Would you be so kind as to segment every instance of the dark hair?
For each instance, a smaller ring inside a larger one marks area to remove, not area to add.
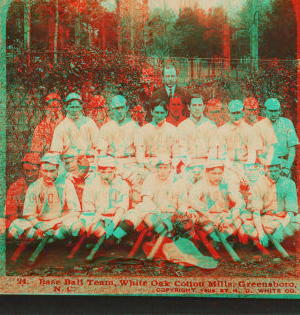
[[[163,100],[159,99],[157,99],[151,102],[151,111],[154,111],[156,107],[160,106],[164,108],[163,109],[167,112],[168,111],[167,106],[167,102]]]
[[[170,96],[169,103],[170,104],[171,99],[178,98],[180,98],[182,103],[184,102],[183,96],[181,94],[175,93],[171,98]]]

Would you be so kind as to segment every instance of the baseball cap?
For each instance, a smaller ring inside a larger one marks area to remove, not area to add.
[[[98,163],[98,167],[115,167],[117,166],[117,162],[116,162],[115,158],[114,158],[111,156],[102,156],[104,157],[99,157],[98,160],[97,165]]]
[[[75,93],[70,93],[67,97],[65,101],[68,102],[72,101],[73,100],[77,100],[81,102],[82,100],[81,96],[79,94]]]
[[[126,107],[126,102],[127,102],[125,97],[121,96],[122,95],[118,95],[114,97],[113,98],[111,102],[111,109],[113,109],[113,108],[125,105]]]
[[[206,106],[208,111],[214,111],[221,110],[222,108],[222,102],[220,100],[216,99],[213,99],[209,100],[209,101]]]
[[[23,157],[22,162],[25,163],[37,164],[41,164],[41,160],[39,154],[40,153],[35,153],[31,152],[29,153],[28,153]]]
[[[265,105],[266,109],[271,110],[279,110],[281,108],[280,103],[277,98],[269,98],[265,103]]]
[[[250,98],[246,98],[243,103],[244,107],[248,109],[257,109],[259,108],[259,104],[257,100],[258,99],[256,99],[252,97],[248,97]]]
[[[242,111],[244,107],[243,102],[239,100],[235,100],[231,101],[228,105],[228,110],[231,112],[235,112]]]
[[[166,164],[171,164],[171,158],[167,155],[160,155],[156,157],[155,166],[162,164],[168,165]]]
[[[60,165],[61,161],[60,156],[56,153],[48,152],[42,157],[41,162],[44,163],[48,163],[56,165]]]
[[[201,166],[205,166],[207,162],[207,159],[205,158],[196,158],[192,159],[189,159],[186,164],[186,167],[192,167]]]
[[[55,93],[51,93],[47,95],[45,99],[45,103],[46,102],[53,100],[57,100],[61,101],[61,97],[57,94]]]
[[[206,169],[210,169],[218,167],[224,167],[224,161],[219,159],[208,159],[206,165]]]
[[[105,98],[99,95],[97,95],[93,97],[90,102],[87,106],[87,108],[95,108],[104,107],[105,105],[105,100],[106,102]]]

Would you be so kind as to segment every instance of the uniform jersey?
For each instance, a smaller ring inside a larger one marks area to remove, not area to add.
[[[236,125],[230,122],[222,126],[218,130],[218,137],[220,141],[221,149],[220,148],[221,153],[220,157],[229,159],[229,160],[243,163],[247,161],[249,152],[252,151],[256,151],[258,148],[257,140],[255,139],[254,134],[253,128],[242,119],[239,125]]]
[[[261,153],[260,153],[262,157],[265,157],[267,153],[268,147],[273,145],[277,143],[277,138],[276,136],[270,120],[266,118],[262,117],[258,117],[258,121],[252,125],[255,136],[257,140],[257,149],[261,151]]]
[[[174,174],[171,173],[168,179],[164,181],[162,181],[158,178],[156,174],[150,174],[146,180],[143,185],[142,192],[142,197],[148,196],[155,206],[160,212],[165,212],[169,206],[174,206],[174,193],[173,189],[174,185]]]
[[[25,199],[26,194],[28,189],[28,185],[24,177],[22,177],[11,185],[8,190],[6,199],[5,208],[5,215],[8,216],[17,217],[21,217],[23,213],[23,210]]]
[[[58,153],[62,155],[65,154],[74,154],[75,151],[77,154],[90,155],[95,155],[95,150],[97,146],[98,135],[99,131],[97,126],[95,122],[90,118],[85,116],[81,116],[76,122],[67,116],[55,129],[50,150]]]
[[[113,156],[117,158],[119,157],[136,156],[138,160],[142,159],[142,163],[144,159],[143,153],[139,151],[142,146],[142,139],[139,125],[134,121],[130,119],[126,119],[123,124],[119,125],[115,120],[111,120],[101,127],[99,134],[98,145],[98,149],[101,155],[109,155]]]
[[[298,213],[298,208],[296,188],[295,182],[281,175],[276,183],[272,182],[268,177],[262,176],[251,188],[249,198],[248,208],[251,207],[256,210],[260,211],[261,214],[265,214],[269,211],[272,211],[273,213],[286,212],[292,212],[296,214]]]
[[[116,176],[114,180],[110,184],[102,179],[99,175],[96,175],[91,182],[87,183],[83,195],[82,204],[83,208],[83,212],[87,212],[96,213],[99,209],[102,215],[112,216],[116,213],[116,208],[121,208],[127,211],[129,207],[129,187],[127,183],[118,176]]]
[[[186,173],[184,173],[184,175],[175,182],[173,186],[173,201],[176,208],[176,209],[185,210],[189,208],[190,207],[189,194],[194,184],[188,177]]]
[[[179,144],[180,156],[184,159],[207,158],[212,150],[217,147],[218,143],[217,133],[217,129],[216,125],[212,121],[207,118],[202,116],[198,123],[192,116],[181,123],[180,123],[177,129],[178,131]]]
[[[55,183],[53,183],[50,185],[44,183],[43,178],[41,178],[29,186],[26,196],[24,206],[23,217],[32,217],[32,216],[41,220],[52,220],[60,217],[64,212],[79,211],[80,207],[73,184],[69,181],[62,178],[58,178]]]
[[[278,157],[286,157],[288,154],[288,149],[293,146],[295,146],[299,144],[298,138],[294,128],[293,124],[290,120],[286,118],[280,117],[276,122],[272,124],[278,143],[274,145],[275,151],[275,155]]]
[[[216,213],[229,212],[228,206],[228,202],[227,204],[229,194],[226,185],[220,184],[222,185],[212,185],[207,179],[203,179],[195,184],[192,188],[189,195],[189,200],[191,205],[193,209],[204,214],[208,214],[209,212]]]
[[[82,201],[84,192],[86,185],[92,181],[96,175],[97,174],[93,173],[89,172],[84,178],[76,176],[77,175],[72,173],[67,175],[67,180],[71,182],[73,185],[76,192],[77,197],[81,208],[80,208],[82,211]]]
[[[39,123],[34,132],[33,135],[31,146],[31,151],[36,152],[40,152],[42,157],[47,151],[49,151],[53,136],[55,128],[62,121],[56,122],[51,121],[47,118],[46,118],[40,123]]]
[[[179,143],[177,134],[176,127],[175,127],[164,120],[158,126],[154,121],[142,127],[142,132],[143,140],[145,148],[145,153],[146,157],[156,157],[163,154],[168,156],[174,159],[179,157]]]

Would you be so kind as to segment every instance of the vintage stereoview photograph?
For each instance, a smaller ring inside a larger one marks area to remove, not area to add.
[[[1,61],[0,74],[0,209],[0,293],[46,294],[154,295],[299,298],[300,252],[299,175],[300,87],[300,0],[2,0],[0,4],[1,31],[0,36]]]

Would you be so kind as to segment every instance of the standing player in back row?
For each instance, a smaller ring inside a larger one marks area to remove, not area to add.
[[[59,155],[74,154],[75,151],[75,156],[82,155],[89,155],[94,156],[97,145],[98,132],[98,128],[95,122],[91,118],[87,117],[82,114],[82,101],[80,96],[75,93],[70,93],[66,99],[66,106],[67,116],[55,129],[50,150],[59,154]]]
[[[244,107],[242,101],[238,100],[234,100],[229,103],[228,107],[231,121],[222,126],[218,130],[218,135],[221,147],[221,158],[226,159],[225,170],[228,183],[232,192],[239,192],[239,184],[245,176],[244,171],[244,164],[248,164],[255,163],[256,159],[257,144],[256,143],[257,139],[255,139],[253,129],[250,125],[245,122],[244,117]]]
[[[166,121],[166,118],[168,114],[168,111],[166,106],[166,102],[158,99],[151,104],[151,112],[153,119],[150,123],[142,127],[143,143],[145,147],[145,151],[146,161],[145,166],[151,171],[155,171],[155,166],[156,158],[161,155],[165,155],[172,159],[172,165],[175,170],[180,162],[179,153],[179,144],[176,127]]]
[[[185,165],[196,159],[206,159],[210,156],[216,158],[218,142],[217,137],[217,128],[215,124],[209,119],[203,116],[203,112],[205,108],[203,101],[201,96],[197,94],[193,94],[191,99],[191,103],[188,107],[190,113],[190,117],[181,123],[179,125],[177,131],[178,131],[180,154],[182,161]]]
[[[293,124],[290,120],[286,118],[280,117],[281,113],[281,109],[280,102],[275,98],[269,98],[265,103],[266,115],[270,120],[272,124],[278,143],[274,144],[275,151],[274,155],[282,160],[282,174],[289,177],[295,159],[296,153],[296,147],[299,143],[297,135],[294,128]]]
[[[274,154],[274,145],[278,142],[271,123],[269,119],[264,117],[258,116],[259,112],[259,105],[257,99],[250,97],[245,99],[243,103],[245,110],[245,122],[252,126],[256,138],[258,143],[257,157],[260,164],[265,165],[270,162],[271,162]]]

